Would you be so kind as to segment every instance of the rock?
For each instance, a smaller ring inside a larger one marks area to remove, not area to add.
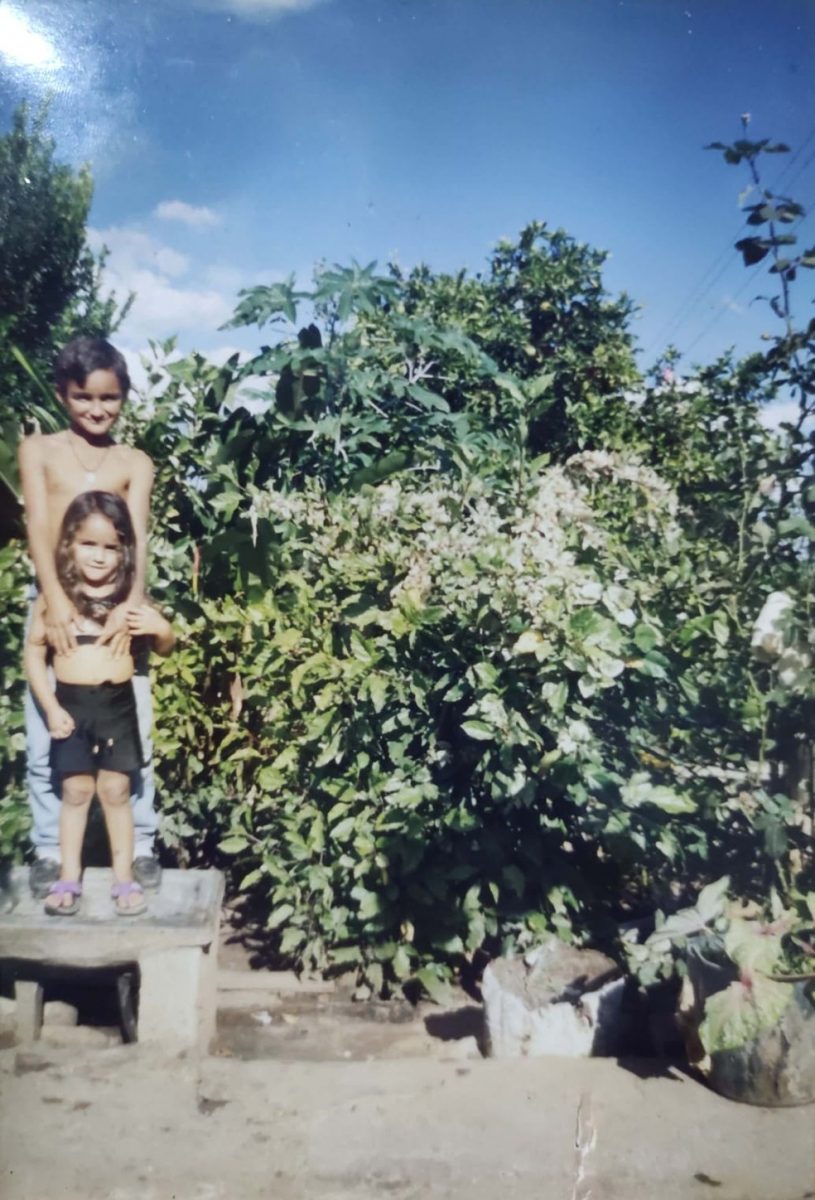
[[[488,1056],[496,1057],[584,1056],[614,1053],[620,1037],[620,1012],[624,983],[613,960],[595,950],[580,950],[552,939],[523,958],[496,959],[486,967],[482,983]]]
[[[58,1026],[67,1027],[76,1026],[78,1022],[78,1010],[72,1005],[59,1001],[49,1001],[44,1004],[43,1011],[43,1026]]]
[[[815,1010],[802,982],[790,985],[793,995],[779,1023],[737,1049],[714,1052],[710,1057],[708,1081],[715,1091],[733,1100],[768,1107],[787,1107],[815,1102]]]
[[[6,997],[0,996],[0,1018],[13,1018],[16,1011],[16,1004],[14,1000]]]
[[[713,1089],[731,1100],[767,1107],[787,1107],[815,1102],[815,1005],[809,995],[805,981],[785,984],[789,989],[789,1001],[779,1021],[739,1047],[715,1051],[707,1057],[698,1035],[699,1023],[704,1015],[706,1001],[734,982],[737,968],[721,951],[717,954],[716,946],[707,946],[702,953],[693,943],[687,957],[688,976],[684,984],[679,1014],[685,1036],[689,1060],[694,1061]]]

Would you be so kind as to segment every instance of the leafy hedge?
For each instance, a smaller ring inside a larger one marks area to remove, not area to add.
[[[626,732],[637,710],[651,710],[665,669],[661,629],[647,611],[657,584],[630,578],[625,547],[603,532],[588,497],[599,456],[585,454],[540,474],[520,511],[510,495],[485,495],[477,477],[407,490],[397,481],[358,494],[329,497],[315,487],[289,495],[267,488],[256,493],[247,520],[260,511],[275,530],[274,584],[252,603],[204,601],[176,660],[158,668],[156,690],[163,713],[157,751],[181,821],[189,821],[187,798],[201,782],[222,792],[215,807],[226,833],[220,849],[234,855],[242,884],[264,908],[267,928],[281,931],[280,951],[317,967],[364,963],[368,980],[381,985],[383,966],[401,980],[426,963],[479,948],[485,937],[548,926],[587,934],[612,907],[613,883],[624,884],[633,858],[685,857],[687,840],[671,833],[671,815],[695,812],[695,801],[664,784],[655,788]],[[630,509],[629,538],[662,559],[673,534],[675,500],[652,473],[629,460],[603,459],[608,485]],[[193,686],[193,697],[182,696],[177,674]]]
[[[619,921],[728,869],[743,894],[790,880],[808,843],[807,814],[791,791],[770,785],[767,761],[783,762],[783,738],[806,729],[800,690],[790,698],[775,670],[750,659],[750,627],[770,589],[799,586],[801,503],[793,498],[780,519],[771,480],[788,460],[789,444],[761,426],[760,403],[773,390],[765,365],[722,362],[686,380],[665,369],[649,384],[635,372],[626,322],[630,305],[607,298],[598,279],[602,257],[536,224],[497,251],[484,277],[375,274],[372,266],[324,269],[306,296],[290,280],[244,295],[235,322],[284,326],[251,361],[215,367],[199,356],[173,361],[171,344],[155,348],[149,404],[130,410],[130,434],[157,463],[151,590],[172,614],[181,638],[173,657],[155,665],[156,745],[165,843],[182,861],[223,864],[276,953],[296,965],[353,972],[379,990],[413,978],[434,994],[454,967],[481,949],[526,943],[551,928],[567,939],[611,941]],[[10,614],[4,655],[13,687],[0,717],[3,845],[18,850],[23,829],[18,662],[24,560],[18,543],[2,551],[0,590]],[[314,321],[294,334],[303,299]]]

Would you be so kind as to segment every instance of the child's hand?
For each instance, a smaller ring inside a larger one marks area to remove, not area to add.
[[[47,715],[47,721],[49,732],[52,738],[60,740],[66,738],[72,734],[75,728],[75,722],[68,712],[59,706],[55,706]]]
[[[58,655],[66,655],[71,653],[77,646],[73,625],[77,617],[76,609],[65,596],[57,594],[49,599],[43,617],[46,641]]]
[[[126,613],[127,627],[130,636],[157,636],[162,630],[165,623],[159,612],[151,605],[145,603],[129,606]]]
[[[97,640],[98,645],[109,645],[113,657],[125,656],[130,653],[130,647],[131,633],[129,629],[127,616],[129,609],[127,602],[122,602],[112,609],[108,615],[102,632]]]

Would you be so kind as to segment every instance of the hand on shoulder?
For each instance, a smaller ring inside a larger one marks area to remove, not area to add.
[[[127,628],[132,636],[154,636],[164,629],[166,622],[154,605],[144,602],[136,605],[128,605],[126,612]]]
[[[175,643],[175,635],[171,625],[156,607],[147,602],[136,605],[130,605],[127,611],[127,621],[129,633],[133,636],[146,636],[152,639],[153,649],[162,656],[169,654]]]

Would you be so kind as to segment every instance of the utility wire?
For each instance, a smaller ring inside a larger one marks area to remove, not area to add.
[[[692,341],[689,345],[684,348],[683,353],[686,357],[699,342],[721,319],[727,310],[727,305],[723,303],[719,305],[719,310]],[[730,303],[734,302],[760,274],[766,270],[766,260],[761,260],[748,274],[730,299]],[[796,231],[806,219],[809,213],[805,212],[793,223],[788,227],[790,232]],[[815,158],[815,152],[813,152],[813,158]]]
[[[668,341],[685,322],[729,267],[732,258],[733,244],[749,226],[745,221],[734,237],[727,244],[711,265],[682,301],[673,314],[662,326],[658,334],[653,337],[645,354],[650,355],[656,346]],[[785,163],[770,190],[775,194],[783,182],[784,178],[807,146],[815,137],[815,127],[813,127],[793,154]],[[785,186],[789,187],[815,158],[814,150]]]

